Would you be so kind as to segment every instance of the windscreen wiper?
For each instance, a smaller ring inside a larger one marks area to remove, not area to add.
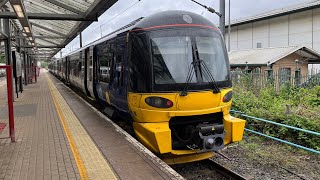
[[[200,71],[202,71],[202,73],[208,81],[210,85],[211,84],[213,88],[213,93],[219,93],[221,92],[217,85],[215,80],[212,74],[207,66],[204,61],[200,59],[198,49],[196,48],[195,50],[194,48],[196,57],[198,59]],[[201,68],[202,67],[204,68]]]
[[[187,94],[189,86],[189,85],[192,80],[193,76],[194,76],[196,67],[198,63],[198,61],[194,61],[189,65],[187,77],[183,91],[180,94],[180,96],[187,96],[188,92]]]
[[[211,84],[213,88],[213,93],[219,93],[221,92],[217,85],[215,80],[212,74],[207,66],[204,62],[203,60],[198,60],[200,61],[200,65],[199,67],[201,68],[202,71],[202,73],[206,78],[208,80],[209,84]],[[204,68],[202,68],[200,67],[202,67]]]

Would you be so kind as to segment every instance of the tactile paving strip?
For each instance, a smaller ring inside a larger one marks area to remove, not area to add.
[[[55,86],[49,77],[47,76],[50,91],[64,129],[67,137],[79,171],[82,179],[118,179],[107,161],[103,156],[84,128],[79,121],[69,106]]]

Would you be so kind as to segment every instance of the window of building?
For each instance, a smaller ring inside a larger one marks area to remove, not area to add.
[[[291,80],[291,68],[279,68],[279,81],[280,85],[284,84],[284,83],[292,81]]]
[[[257,48],[262,48],[262,43],[261,42],[257,42]]]

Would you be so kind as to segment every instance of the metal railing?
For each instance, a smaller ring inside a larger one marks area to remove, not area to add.
[[[272,121],[248,115],[240,111],[232,110],[230,110],[231,113],[235,113],[240,114],[240,116],[263,122],[268,123],[275,125],[302,132],[318,136],[320,137],[320,133],[308,130],[303,129],[288,125],[279,123]],[[278,138],[272,136],[259,132],[246,128],[245,127],[245,131],[252,133],[268,138],[284,143],[289,145],[293,146],[315,153],[320,154],[320,151],[313,149],[291,142]]]

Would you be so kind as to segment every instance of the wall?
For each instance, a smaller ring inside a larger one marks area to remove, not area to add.
[[[261,43],[262,48],[271,47],[278,47],[298,45],[306,45],[320,52],[320,7],[315,9],[301,12],[260,21],[237,26],[233,26],[231,30],[231,50],[235,50],[257,48],[257,42]],[[225,32],[228,32],[227,27]]]
[[[295,77],[294,76],[295,71],[296,67],[295,59],[296,60],[297,58],[299,61],[298,67],[301,69],[301,74],[302,76],[306,76],[308,73],[308,66],[307,62],[303,62],[303,61],[298,54],[294,53],[285,57],[273,64],[273,68],[272,66],[273,72],[277,73],[279,72],[279,68],[291,68],[291,76]]]

